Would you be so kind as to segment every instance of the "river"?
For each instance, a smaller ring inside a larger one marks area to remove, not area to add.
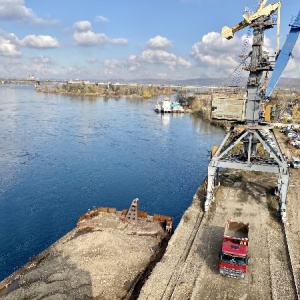
[[[219,144],[224,135],[223,131],[192,115],[163,115],[154,113],[153,108],[158,98],[143,100],[90,98],[38,93],[30,86],[0,85],[1,150],[0,155],[0,280],[6,277],[70,230],[75,227],[79,216],[94,206],[102,206],[115,207],[119,210],[129,207],[132,200],[136,197],[140,199],[140,209],[152,214],[157,213],[174,216],[176,225],[190,203],[195,192],[207,173],[208,155],[212,145]]]

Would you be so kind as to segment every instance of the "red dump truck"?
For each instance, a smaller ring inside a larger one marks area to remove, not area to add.
[[[249,240],[248,236],[249,228],[249,223],[235,222],[228,220],[224,231],[222,249],[219,255],[219,270],[221,275],[223,275],[243,279],[245,278],[247,271],[247,267],[249,258],[248,255],[248,244]]]

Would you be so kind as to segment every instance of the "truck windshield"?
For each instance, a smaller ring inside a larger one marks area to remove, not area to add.
[[[220,260],[226,263],[228,263],[236,265],[243,266],[247,265],[246,260],[246,258],[244,257],[240,257],[232,256],[222,253],[220,257]]]

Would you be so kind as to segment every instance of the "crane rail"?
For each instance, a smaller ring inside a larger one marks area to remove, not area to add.
[[[181,284],[183,274],[186,270],[186,266],[189,255],[193,248],[193,244],[195,240],[207,222],[206,221],[209,213],[201,213],[198,217],[188,241],[184,250],[177,262],[175,270],[172,275],[169,279],[163,295],[162,294],[161,300],[172,299],[177,296],[175,293],[176,288]],[[298,289],[297,281],[296,272],[293,266],[292,258],[288,238],[286,232],[286,225],[281,223],[280,227],[282,234],[282,239],[284,247],[283,252],[287,260],[289,276],[291,285],[291,292],[295,295],[295,299],[300,300],[299,287]],[[275,300],[279,299],[275,292],[272,291],[271,298],[271,299]],[[273,283],[272,280],[273,275],[270,273],[270,287],[273,291],[272,285],[277,283]],[[194,285],[194,282],[191,282],[191,285]],[[198,278],[194,278],[195,280]]]
[[[202,226],[201,225],[205,223],[204,220],[206,215],[205,212],[201,211],[198,216],[194,226],[184,250],[180,256],[177,262],[176,266],[177,266],[176,270],[169,279],[166,287],[161,299],[172,299],[175,290],[181,278],[181,276],[185,269],[185,263],[190,253],[195,240],[200,230],[202,230]],[[168,293],[167,295],[167,291],[171,291]]]
[[[286,231],[286,225],[284,224],[282,224],[282,231],[284,239],[284,242],[288,259],[288,262],[291,274],[293,287],[298,300],[300,300],[300,296],[298,287],[297,282],[295,269],[294,269],[292,261],[290,248],[289,246],[288,239]]]

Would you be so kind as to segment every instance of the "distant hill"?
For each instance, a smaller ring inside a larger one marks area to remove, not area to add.
[[[181,80],[163,79],[144,78],[144,79],[125,80],[123,79],[111,79],[106,81],[124,83],[130,83],[134,82],[140,84],[150,84],[171,85],[181,85],[186,86],[190,85],[205,86],[217,86],[229,84],[230,80],[223,78],[198,78]],[[278,83],[277,88],[293,88],[300,89],[300,78],[281,78]],[[238,86],[245,86],[247,82],[247,78],[241,78]]]
[[[101,82],[122,83],[126,84],[133,83],[141,84],[168,85],[191,86],[227,86],[233,83],[231,78],[197,78],[180,80],[166,79],[140,78],[142,79],[90,79],[82,78],[81,81],[88,80],[91,82]],[[281,78],[278,83],[277,88],[300,89],[300,78]],[[18,78],[11,79],[5,78],[1,79],[0,77],[0,82],[7,82],[12,83],[16,81],[28,81],[27,79],[16,79]],[[239,86],[245,87],[247,83],[247,78],[243,77],[239,79]],[[46,78],[41,81],[46,81],[47,80],[57,82],[65,82],[67,81],[58,80],[56,79]],[[34,82],[36,80],[29,80],[29,81]]]
[[[300,87],[300,78],[281,78],[278,83],[277,87],[282,88],[294,88],[299,89]]]

